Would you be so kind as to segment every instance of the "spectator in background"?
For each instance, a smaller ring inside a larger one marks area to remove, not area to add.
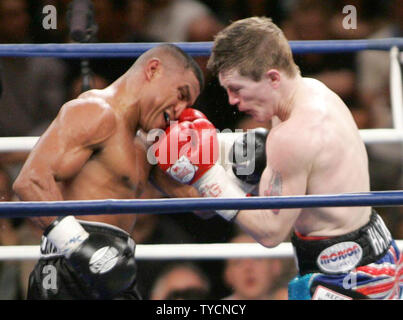
[[[0,59],[2,84],[3,88],[2,96],[0,100],[0,136],[4,137],[19,136],[27,136],[36,128],[45,122],[51,121],[56,115],[65,98],[66,94],[64,87],[64,83],[66,72],[66,67],[61,61],[53,58],[22,58],[6,57]],[[0,43],[27,43],[32,42],[29,26],[31,19],[27,0],[1,0],[0,5]],[[18,173],[21,165],[26,158],[27,153],[1,153],[0,158],[0,164],[5,165],[13,180]]]
[[[295,54],[296,62],[304,76],[311,76],[323,82],[344,99],[350,97],[354,92],[354,65],[351,55],[343,56],[339,56],[331,54]],[[314,0],[300,0],[296,5],[292,11],[290,17],[285,24],[284,31],[287,37],[291,40],[327,40],[332,39],[328,23],[331,13],[326,3]]]
[[[0,136],[25,136],[43,121],[54,118],[65,98],[64,84],[65,66],[58,60],[51,58],[10,58],[0,58],[2,69],[3,96],[0,100]],[[0,4],[0,43],[22,43],[29,42],[29,29],[30,17],[28,13],[26,0],[2,0]]]
[[[207,41],[204,39],[211,39],[222,27],[217,19],[209,8],[201,2],[196,0],[154,0],[149,8],[150,9],[147,21],[145,21],[145,31],[147,35],[160,41],[169,42],[196,41]]]
[[[225,297],[224,300],[268,300],[273,299],[272,294],[276,279],[281,273],[281,262],[277,259],[255,258],[239,258],[227,260],[224,276],[225,283],[231,288],[232,292],[229,296]],[[233,238],[230,242],[233,243],[257,243],[248,235],[241,233]]]
[[[210,298],[210,282],[206,275],[196,264],[187,262],[181,262],[179,263],[174,263],[167,266],[158,277],[153,285],[150,297],[151,300],[204,300]]]
[[[388,51],[362,51],[357,55],[358,71],[358,84],[360,92],[360,97],[365,105],[370,108],[373,127],[379,128],[391,126],[389,91],[389,72],[390,64]],[[370,35],[369,39],[376,39],[396,37],[403,37],[403,7],[400,0],[393,0],[390,7],[389,19],[384,21],[384,25]]]

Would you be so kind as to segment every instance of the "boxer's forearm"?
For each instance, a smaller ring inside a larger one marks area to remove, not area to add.
[[[48,178],[35,178],[29,177],[19,176],[15,182],[13,186],[13,190],[21,201],[64,201],[61,191],[58,187],[56,182],[52,176]],[[44,230],[56,217],[39,217],[30,219],[38,226]]]
[[[271,210],[240,210],[237,215],[234,221],[242,230],[254,238],[258,242],[264,246],[271,248],[277,246],[287,238],[292,226],[289,222],[286,223],[275,213]]]

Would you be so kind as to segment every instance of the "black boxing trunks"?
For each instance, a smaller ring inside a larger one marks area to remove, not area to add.
[[[294,248],[299,275],[289,283],[289,299],[301,300],[308,299],[320,300],[325,299],[345,300],[350,299],[399,299],[402,295],[403,284],[399,279],[403,273],[403,261],[402,256],[383,221],[377,213],[373,210],[369,222],[358,230],[341,236],[317,239],[305,238],[294,233],[291,240]]]
[[[56,248],[43,235],[41,243],[41,256],[34,269],[30,274],[27,298],[29,300],[89,300],[98,299],[99,294],[92,288],[86,284],[69,264],[64,256],[58,252]],[[112,225],[96,222],[83,221],[78,221],[88,233],[101,233],[106,234],[111,237],[117,237],[126,241],[132,246],[135,246],[134,240],[124,231]],[[136,288],[136,280],[130,287],[120,294],[112,299],[116,300],[140,300],[141,297]]]

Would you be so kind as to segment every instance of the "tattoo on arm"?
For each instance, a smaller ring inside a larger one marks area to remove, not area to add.
[[[264,190],[264,196],[281,196],[282,192],[282,178],[280,173],[276,171],[273,171],[273,174],[269,183],[268,189]],[[280,209],[272,209],[272,210],[275,214],[279,214]]]

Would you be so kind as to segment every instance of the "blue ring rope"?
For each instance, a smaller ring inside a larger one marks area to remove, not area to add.
[[[103,58],[107,57],[112,58],[136,57],[151,48],[162,43],[114,43],[84,44],[73,43],[69,44],[0,44],[0,57],[10,56],[13,57],[34,57],[32,56],[67,58]],[[366,50],[387,50],[396,45],[399,49],[403,49],[403,38],[387,38],[383,39],[340,40],[304,41],[290,41],[291,48],[294,54],[313,53],[327,53],[352,52]],[[176,42],[174,43],[192,56],[209,56],[211,52],[213,42]]]
[[[83,201],[25,202],[4,202],[0,203],[0,217],[5,218],[16,218],[46,216],[83,215],[118,214],[152,213],[154,214],[187,212],[195,210],[252,209],[270,209],[301,208],[324,207],[344,207],[367,206],[379,207],[380,206],[403,206],[403,191],[373,191],[375,192],[328,195],[291,196],[269,197],[227,198],[188,198],[184,199],[174,198],[170,199],[132,200],[105,200]]]

